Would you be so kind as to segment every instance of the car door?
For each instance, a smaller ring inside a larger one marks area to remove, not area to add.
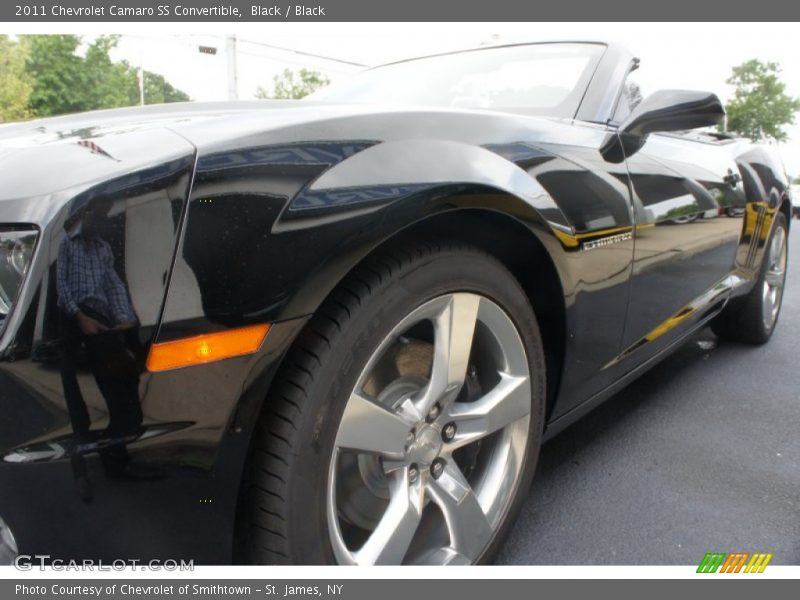
[[[627,159],[634,213],[634,261],[631,282],[629,310],[623,337],[623,356],[638,355],[630,364],[631,368],[673,343],[702,318],[721,305],[730,290],[728,278],[735,267],[745,204],[743,189],[731,148],[732,141],[708,132],[688,132],[677,134],[651,134],[641,149]],[[641,96],[638,85],[627,81],[621,100],[630,109]]]

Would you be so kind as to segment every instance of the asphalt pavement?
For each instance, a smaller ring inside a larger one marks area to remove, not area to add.
[[[760,347],[718,342],[709,328],[698,333],[652,370],[544,446],[530,495],[497,560],[498,564],[591,565],[697,565],[707,552],[773,552],[772,564],[800,564],[800,221],[793,219],[790,240],[789,270],[783,306],[777,329],[769,343]]]

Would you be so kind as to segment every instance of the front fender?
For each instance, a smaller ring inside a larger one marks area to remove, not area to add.
[[[527,225],[533,234],[550,240],[572,236],[574,230],[544,187],[520,166],[485,148],[452,141],[416,139],[373,144],[361,141],[322,143],[235,151],[227,156],[200,158],[188,210],[184,235],[173,272],[159,334],[159,341],[257,322],[288,320],[313,313],[342,278],[373,249],[413,224],[442,212],[478,208],[503,213]],[[569,284],[566,266],[559,260],[559,270],[566,288]]]
[[[279,323],[312,315],[336,286],[361,260],[389,239],[429,219],[467,211],[489,211],[506,216],[541,242],[555,268],[568,317],[566,325],[566,361],[563,394],[577,402],[616,376],[609,372],[599,381],[594,374],[619,353],[619,336],[624,326],[633,242],[627,176],[623,169],[612,172],[591,144],[545,148],[515,141],[482,146],[448,140],[413,138],[378,143],[363,137],[345,141],[299,142],[222,150],[199,158],[181,241],[157,339],[163,341],[261,322]],[[580,142],[602,138],[602,132],[590,130]]]

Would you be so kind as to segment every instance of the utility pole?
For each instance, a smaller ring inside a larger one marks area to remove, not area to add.
[[[142,66],[140,63],[138,70],[138,78],[140,97],[140,105],[143,106],[145,105],[144,78],[144,71]]]
[[[143,106],[145,105],[145,80],[143,62],[144,64],[143,50],[142,43],[140,40],[139,51],[138,78],[140,97],[140,105]]]
[[[238,78],[237,55],[237,49],[236,51],[237,41],[235,35],[229,35],[227,38],[226,48],[228,77],[228,100],[238,100]]]

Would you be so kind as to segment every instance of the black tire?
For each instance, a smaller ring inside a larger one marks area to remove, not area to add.
[[[478,562],[490,562],[517,514],[530,487],[539,452],[545,409],[545,371],[543,346],[533,310],[517,280],[498,260],[478,249],[460,242],[433,242],[413,240],[376,253],[345,278],[306,326],[287,356],[268,395],[255,433],[241,493],[237,529],[237,548],[239,561],[252,564],[335,564],[327,522],[325,494],[333,445],[344,407],[359,374],[377,346],[403,318],[422,303],[443,293],[462,291],[480,294],[494,301],[511,317],[526,349],[531,377],[531,416],[526,460],[505,518]]]
[[[711,328],[716,335],[722,339],[756,345],[764,344],[770,339],[777,325],[782,297],[783,287],[781,287],[776,316],[768,324],[763,317],[765,300],[763,293],[765,282],[772,258],[770,254],[774,238],[781,232],[788,240],[788,224],[785,215],[781,212],[777,212],[773,229],[766,245],[764,256],[759,274],[755,284],[748,294],[740,298],[733,299],[725,309],[711,323]],[[786,274],[784,268],[784,281]]]

